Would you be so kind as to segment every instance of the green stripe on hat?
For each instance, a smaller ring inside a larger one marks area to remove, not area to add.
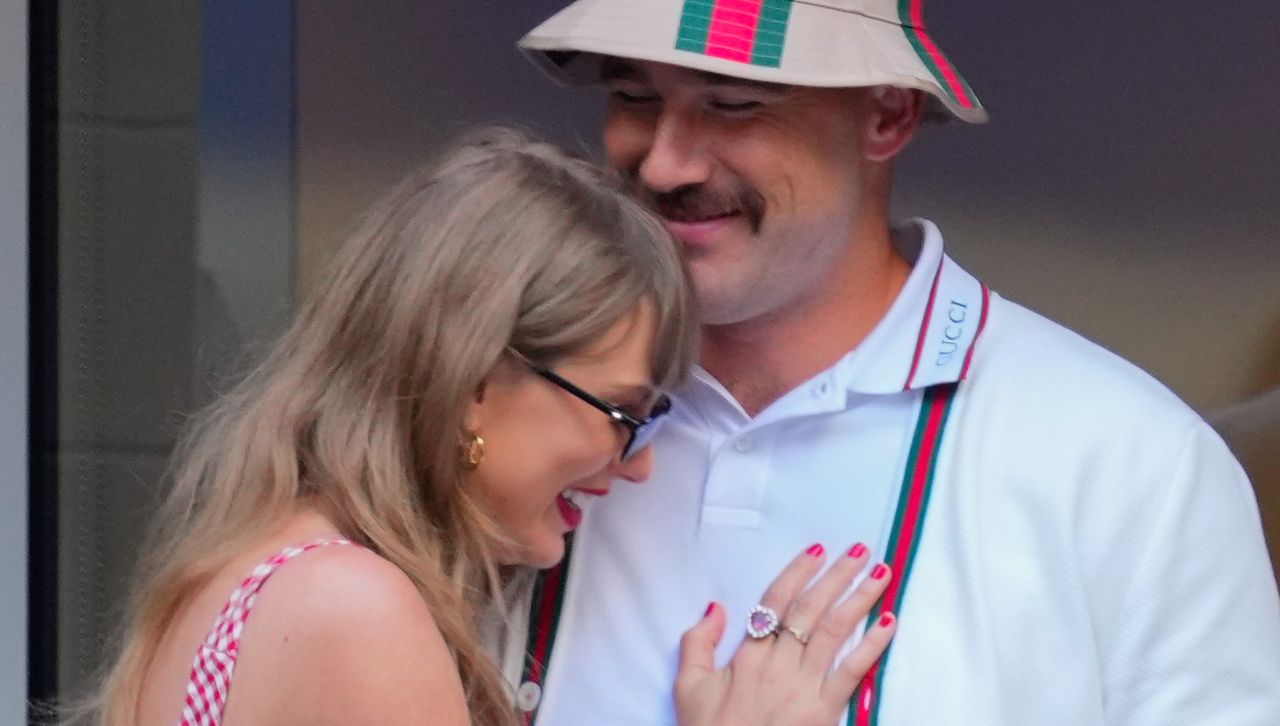
[[[792,0],[765,0],[760,13],[751,60],[752,65],[779,67],[785,43],[785,38],[792,6]]]
[[[965,108],[977,108],[979,105],[972,90],[924,29],[923,0],[899,0],[898,5],[899,20],[905,34],[920,60],[935,79],[943,91],[956,103]]]
[[[714,4],[714,0],[686,0],[683,10],[675,48],[705,55]]]

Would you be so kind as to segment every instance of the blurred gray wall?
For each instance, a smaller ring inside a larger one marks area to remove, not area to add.
[[[927,128],[902,161],[896,211],[900,216],[928,216],[941,224],[953,254],[999,291],[1058,320],[1141,365],[1202,410],[1224,406],[1280,382],[1280,140],[1276,120],[1280,111],[1280,5],[1262,0],[1205,5],[1088,0],[1057,5],[970,0],[927,4],[928,27],[990,108],[993,119],[988,126]],[[594,92],[556,88],[518,54],[513,42],[566,0],[422,3],[415,0],[385,0],[375,6],[349,1],[299,4],[297,16],[299,279],[304,290],[365,205],[459,130],[480,121],[516,122],[571,146],[595,148],[602,99]]]
[[[20,724],[26,719],[27,619],[27,497],[28,493],[27,372],[28,251],[27,168],[28,7],[26,3],[0,3],[0,261],[0,379],[0,584],[0,669],[0,724]]]
[[[293,275],[293,2],[277,0],[59,0],[59,51],[58,438],[56,449],[37,455],[54,458],[59,484],[57,643],[58,686],[63,697],[77,697],[89,686],[119,624],[140,544],[163,493],[163,476],[180,427],[250,355],[242,350],[267,336],[289,314]]]
[[[52,458],[58,475],[57,679],[61,697],[80,697],[118,625],[133,570],[137,544],[154,511],[160,481],[181,415],[195,405],[190,383],[194,375],[192,329],[196,304],[197,109],[200,43],[199,5],[131,0],[58,1],[58,149],[57,352],[58,428],[56,446],[37,455]]]
[[[296,25],[298,222],[298,265],[300,289],[305,289],[366,206],[394,182],[427,159],[449,139],[475,124],[497,122],[520,125],[578,150],[595,148],[600,106],[593,94],[560,92],[518,54],[513,44],[523,31],[564,3],[557,0],[418,2],[414,0],[389,0],[373,6],[347,1],[298,4]]]

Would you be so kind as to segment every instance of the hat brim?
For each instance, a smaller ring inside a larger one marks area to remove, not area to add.
[[[518,44],[534,62],[562,84],[579,85],[600,82],[599,65],[604,56],[665,63],[749,80],[813,87],[859,87],[885,85],[916,89],[928,93],[932,112],[971,123],[984,123],[989,117],[975,95],[925,31],[886,20],[821,6],[796,3],[792,8],[787,40],[776,66],[759,65],[676,48],[682,1],[640,2],[625,0],[579,0],[532,30]]]

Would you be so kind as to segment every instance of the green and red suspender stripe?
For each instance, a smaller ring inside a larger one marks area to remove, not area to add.
[[[527,684],[532,684],[540,689],[546,678],[546,673],[557,632],[567,584],[572,552],[573,534],[569,533],[565,539],[565,553],[559,565],[539,573],[533,592],[526,646],[526,654],[520,686],[525,689]],[[536,703],[533,708],[523,712],[523,724],[531,726],[537,713]]]
[[[685,0],[676,41],[676,49],[753,65],[776,68],[780,66],[793,0]],[[970,88],[925,30],[922,0],[898,0],[899,22],[920,59],[948,95],[963,108],[975,108],[978,104]],[[838,12],[851,12],[815,2],[806,3]]]
[[[896,576],[867,622],[872,628],[883,612],[900,610],[916,552],[934,479],[940,445],[956,388],[955,383],[933,386],[925,390],[908,460],[895,518],[887,549],[889,563]],[[522,688],[531,682],[540,688],[545,680],[567,584],[572,538],[567,543],[565,556],[560,565],[540,575],[533,596]],[[878,715],[883,665],[890,656],[887,652],[860,685],[851,704],[848,720],[849,726],[874,726]],[[536,707],[524,713],[524,725],[531,726],[536,715]]]
[[[940,446],[958,383],[931,386],[924,391],[921,409],[908,458],[904,480],[886,552],[895,577],[867,619],[867,629],[874,627],[883,612],[900,612],[916,554],[934,480]],[[878,719],[883,673],[892,651],[892,642],[889,649],[866,675],[855,693],[848,715],[847,726],[876,726]]]

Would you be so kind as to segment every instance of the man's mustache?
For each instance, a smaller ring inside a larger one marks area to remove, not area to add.
[[[667,219],[674,221],[689,221],[720,216],[731,212],[742,213],[749,223],[754,234],[761,228],[766,201],[759,192],[745,185],[737,185],[729,189],[716,189],[707,184],[695,184],[685,185],[667,192],[655,192],[645,188],[633,179],[631,183],[633,193]]]

